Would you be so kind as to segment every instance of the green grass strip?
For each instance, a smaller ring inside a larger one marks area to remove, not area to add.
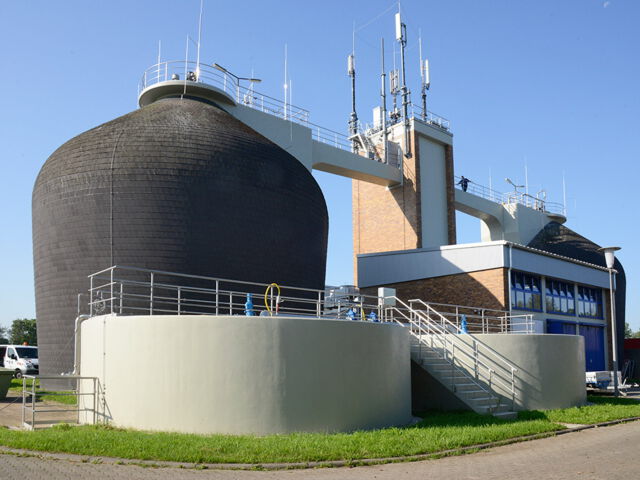
[[[634,399],[597,396],[588,396],[588,401],[593,405],[563,409],[543,411],[527,411],[519,413],[518,418],[522,420],[547,420],[552,422],[582,424],[593,424],[626,418],[640,417],[640,402]]]
[[[73,395],[62,395],[62,394],[71,392],[55,391],[49,391],[37,390],[37,397],[39,401],[48,401],[60,403],[66,405],[77,405],[77,397]],[[13,379],[11,381],[9,391],[15,394],[22,395],[23,385],[23,379]],[[26,379],[27,387],[30,390],[32,386],[32,379]]]
[[[88,426],[74,427],[63,425],[44,430],[28,431],[0,430],[0,444],[10,447],[39,451],[72,453],[82,455],[118,457],[131,459],[203,463],[267,463],[345,460],[402,456],[429,453],[557,430],[563,428],[546,420],[502,420],[469,412],[453,413],[428,413],[422,422],[411,427],[337,434],[320,434],[304,433],[265,436],[205,435],[145,432],[102,426]]]

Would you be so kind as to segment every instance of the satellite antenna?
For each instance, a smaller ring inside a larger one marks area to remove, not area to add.
[[[381,38],[381,125],[383,133],[383,153],[384,163],[388,163],[387,145],[388,135],[386,121],[387,114],[386,111],[386,83],[384,47],[384,38]]]
[[[514,191],[517,195],[518,191],[518,188],[525,188],[525,185],[516,185],[511,179],[507,178],[505,178],[505,181],[510,184],[514,187]]]
[[[395,26],[396,40],[400,43],[401,51],[401,64],[402,82],[401,91],[402,97],[403,115],[405,134],[405,156],[407,157],[411,156],[411,149],[409,141],[409,137],[408,92],[406,84],[405,53],[405,48],[407,43],[406,34],[406,25],[402,22],[400,12],[395,14]]]

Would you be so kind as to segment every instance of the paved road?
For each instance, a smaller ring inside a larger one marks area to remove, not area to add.
[[[589,479],[628,480],[640,477],[640,457],[637,452],[640,445],[640,422],[587,430],[576,433],[500,447],[472,454],[420,462],[367,467],[266,472],[252,471],[190,470],[172,468],[143,468],[136,466],[81,463],[77,461],[55,460],[0,454],[0,480],[109,478],[138,480],[151,479],[191,479],[195,480],[216,479],[267,480],[276,479],[295,480],[299,479],[344,480],[372,479],[407,480],[433,478],[464,480],[473,480],[477,479],[524,480],[532,478],[539,480]]]

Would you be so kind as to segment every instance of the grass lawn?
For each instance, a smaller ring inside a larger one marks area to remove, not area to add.
[[[0,429],[0,445],[41,451],[73,453],[83,455],[119,457],[133,459],[198,463],[253,463],[298,462],[340,460],[356,461],[360,459],[435,453],[440,451],[534,434],[551,432],[565,428],[557,422],[588,424],[615,419],[640,416],[640,403],[632,400],[607,397],[588,397],[594,405],[559,410],[520,412],[517,420],[503,420],[468,412],[451,413],[427,412],[420,423],[410,427],[337,434],[318,434],[304,433],[266,436],[206,435],[146,432],[122,429],[102,425],[75,427],[63,424],[49,429],[33,431],[20,431]]]
[[[523,435],[553,431],[563,428],[547,420],[502,420],[469,412],[456,413],[428,413],[422,422],[411,427],[341,434],[317,434],[305,433],[263,436],[201,435],[145,432],[101,426],[88,426],[74,427],[63,425],[48,429],[29,432],[0,429],[0,444],[12,447],[44,451],[120,457],[124,458],[202,463],[258,463],[348,460],[430,453],[453,448],[512,438]]]
[[[563,409],[543,411],[527,411],[519,413],[519,419],[527,420],[538,419],[546,419],[552,422],[570,423],[579,424],[592,424],[624,418],[640,417],[640,402],[629,398],[621,398],[597,396],[588,396],[588,401],[593,405]]]

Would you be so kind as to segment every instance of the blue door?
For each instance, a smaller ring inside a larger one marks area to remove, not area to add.
[[[606,370],[604,356],[604,327],[596,325],[580,323],[579,334],[584,337],[585,351],[585,365],[586,371],[601,371]],[[573,335],[577,334],[577,324],[575,323],[558,320],[553,320],[547,319],[547,333],[552,334],[558,334]]]
[[[600,326],[580,323],[580,335],[584,336],[585,350],[585,355],[586,371],[601,371],[606,370],[604,356],[604,327]]]

